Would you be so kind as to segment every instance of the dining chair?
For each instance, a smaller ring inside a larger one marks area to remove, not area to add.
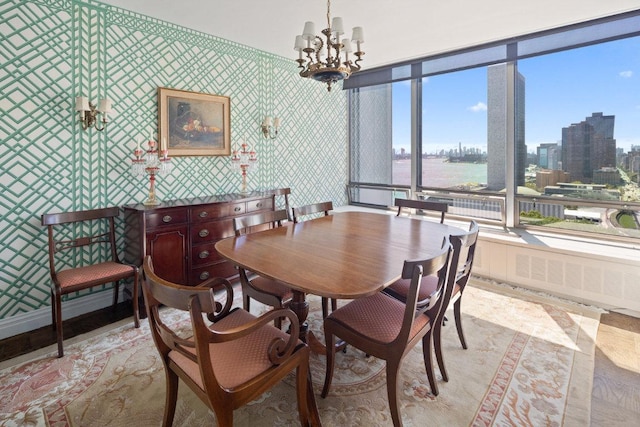
[[[278,281],[263,277],[252,272],[248,273],[244,268],[238,267],[243,296],[243,309],[250,312],[250,299],[252,298],[262,303],[275,308],[287,308],[293,297],[293,292],[288,286]],[[256,229],[278,227],[282,225],[282,221],[287,220],[287,213],[284,209],[276,211],[267,211],[241,217],[234,218],[234,228],[236,237]],[[281,328],[280,318],[275,318],[275,326]]]
[[[284,202],[283,204],[287,214],[287,221],[293,221],[293,219],[290,206],[289,197],[291,193],[291,189],[288,187],[285,188],[280,188],[268,190],[267,192],[274,195],[275,197],[282,196]]]
[[[439,369],[444,381],[449,381],[442,352],[441,337],[441,331],[445,318],[446,311],[450,303],[454,301],[454,312],[456,327],[462,347],[467,349],[462,327],[461,316],[461,301],[462,293],[470,277],[479,231],[477,221],[471,220],[468,232],[454,236],[460,240],[459,252],[456,256],[457,262],[451,266],[454,273],[455,282],[445,295],[443,302],[443,307],[434,328],[434,347]],[[401,301],[407,301],[411,286],[410,280],[402,278],[385,288],[383,292]],[[430,295],[438,286],[437,279],[431,276],[423,278],[423,284],[418,299],[424,302],[428,301]]]
[[[393,204],[398,207],[398,211],[396,216],[400,216],[404,209],[415,209],[423,211],[431,211],[440,213],[440,223],[444,222],[445,215],[448,211],[448,204],[441,202],[436,202],[425,200],[419,200],[396,198]]]
[[[109,207],[91,210],[42,214],[40,223],[48,228],[48,249],[51,284],[52,323],[57,335],[58,357],[63,357],[62,296],[97,286],[114,282],[113,309],[117,308],[120,280],[133,279],[132,301],[135,327],[139,328],[138,284],[139,270],[137,266],[123,263],[118,258],[115,234],[115,218],[119,216],[119,207]]]
[[[233,298],[233,286],[224,278],[212,278],[195,287],[184,286],[165,281],[154,273],[152,259],[148,255],[143,262],[144,281],[142,285],[151,334],[164,366],[166,382],[166,393],[163,426],[172,426],[177,403],[178,385],[180,379],[214,412],[219,426],[232,426],[234,410],[252,401],[287,377],[292,371],[296,371],[296,396],[301,426],[316,424],[319,419],[310,382],[309,367],[309,347],[298,339],[299,327],[297,316],[289,309],[272,310],[258,317],[240,308],[232,308]],[[162,306],[190,312],[192,337],[183,331],[176,331],[175,325],[167,324]],[[291,322],[291,333],[287,334],[270,324],[278,317]],[[225,290],[214,294],[214,288]]]
[[[350,302],[331,313],[324,321],[324,329],[327,351],[325,380],[321,396],[326,398],[331,385],[335,361],[335,338],[338,337],[369,355],[386,360],[387,395],[394,427],[402,425],[399,411],[398,390],[398,375],[402,360],[418,342],[422,342],[425,367],[433,394],[437,396],[438,390],[432,374],[431,344],[434,325],[440,310],[447,285],[449,264],[453,261],[452,245],[444,239],[442,249],[431,257],[426,259],[405,261],[402,270],[402,278],[411,280],[410,292],[406,304],[382,292]],[[437,276],[438,286],[431,295],[427,305],[419,308],[418,299],[423,277],[431,275]]]
[[[328,216],[330,211],[333,210],[333,205],[331,201],[321,202],[295,207],[292,210],[293,219],[294,223],[299,223],[302,217],[310,216],[319,214],[323,214],[324,216]],[[322,297],[322,308],[323,318],[326,318],[328,314],[328,300],[326,297]],[[337,300],[333,298],[331,300],[331,308],[333,312],[337,307]]]

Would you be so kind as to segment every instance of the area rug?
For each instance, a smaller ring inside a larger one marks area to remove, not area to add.
[[[450,380],[445,383],[437,373],[440,395],[431,395],[419,345],[404,360],[400,375],[401,414],[404,426],[492,426],[589,426],[595,340],[599,319],[598,310],[526,293],[475,279],[465,291],[463,306],[463,322],[469,349],[461,349],[451,311],[443,331],[444,354]],[[165,393],[163,368],[149,333],[147,321],[143,320],[141,329],[134,329],[130,322],[95,336],[65,347],[65,357],[58,359],[53,346],[48,353],[0,371],[0,426],[161,426]],[[345,353],[338,353],[331,393],[323,400],[319,395],[324,378],[325,356],[312,355],[311,368],[321,420],[324,426],[392,426],[388,408],[384,362],[349,347]],[[295,398],[294,377],[290,378],[234,413],[236,426],[282,426],[299,425]],[[187,387],[181,386],[174,426],[215,426],[215,417]],[[318,299],[311,298],[310,327],[321,337],[322,322]],[[183,328],[189,327],[188,316],[179,312],[167,312],[173,322]]]

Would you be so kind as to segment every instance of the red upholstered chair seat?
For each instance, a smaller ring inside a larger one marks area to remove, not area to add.
[[[210,344],[211,362],[215,375],[221,387],[233,389],[251,380],[267,370],[273,365],[267,356],[270,343],[277,337],[288,340],[288,334],[270,326],[265,326],[244,337],[228,342]],[[236,310],[223,319],[210,326],[211,330],[222,332],[249,323],[257,318],[244,310]],[[170,351],[168,356],[181,368],[185,371],[194,382],[204,389],[199,364],[176,351]],[[195,348],[192,353],[195,355]]]
[[[341,310],[336,310],[332,316],[333,320],[349,327],[358,333],[380,343],[389,343],[396,339],[402,326],[405,309],[405,304],[383,293],[379,293],[372,296],[355,300],[345,305]],[[428,325],[430,319],[425,313],[415,317],[412,330],[409,335],[409,341],[423,328]]]
[[[431,295],[437,288],[438,282],[438,278],[434,276],[423,277],[422,282],[418,296],[418,306],[423,305],[429,301]],[[385,292],[402,301],[406,301],[409,292],[411,280],[409,279],[400,279],[385,289]]]
[[[99,284],[111,282],[129,277],[133,274],[133,266],[110,261],[97,264],[59,271],[57,275],[61,288],[67,290],[76,286],[80,285],[82,289]]]
[[[276,296],[283,300],[289,300],[293,297],[293,293],[291,289],[285,285],[280,282],[276,281],[260,276],[256,276],[251,279],[251,285],[259,291],[271,294]]]

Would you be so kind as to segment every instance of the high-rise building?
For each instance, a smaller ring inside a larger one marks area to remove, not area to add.
[[[487,101],[487,189],[498,191],[506,188],[507,136],[506,110],[507,88],[507,64],[499,64],[487,67],[487,78],[488,82]],[[516,185],[521,186],[525,185],[525,170],[527,166],[527,151],[525,141],[525,77],[521,74],[516,72],[515,91],[515,176]]]
[[[572,181],[579,181],[585,183],[593,182],[594,171],[606,167],[616,167],[616,142],[613,137],[615,116],[611,115],[605,116],[600,112],[593,114],[582,122],[572,124],[568,127],[562,129],[562,168],[569,173]]]
[[[559,159],[560,161],[560,146],[556,143],[544,143],[539,145],[537,149],[537,165],[542,168],[546,169],[555,170],[560,168]]]

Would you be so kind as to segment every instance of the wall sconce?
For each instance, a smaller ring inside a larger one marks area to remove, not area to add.
[[[112,102],[108,99],[100,99],[97,107],[89,101],[87,97],[76,97],[76,111],[79,112],[80,122],[82,123],[83,131],[93,126],[96,130],[101,131],[105,129],[108,122],[108,114],[114,112],[111,108]],[[102,114],[102,119],[98,120],[98,114]],[[102,123],[102,127],[98,127],[100,121]]]
[[[278,129],[281,123],[280,118],[276,117],[272,119],[270,116],[266,116],[263,121],[261,125],[262,132],[264,137],[268,139],[275,139],[278,134]]]

